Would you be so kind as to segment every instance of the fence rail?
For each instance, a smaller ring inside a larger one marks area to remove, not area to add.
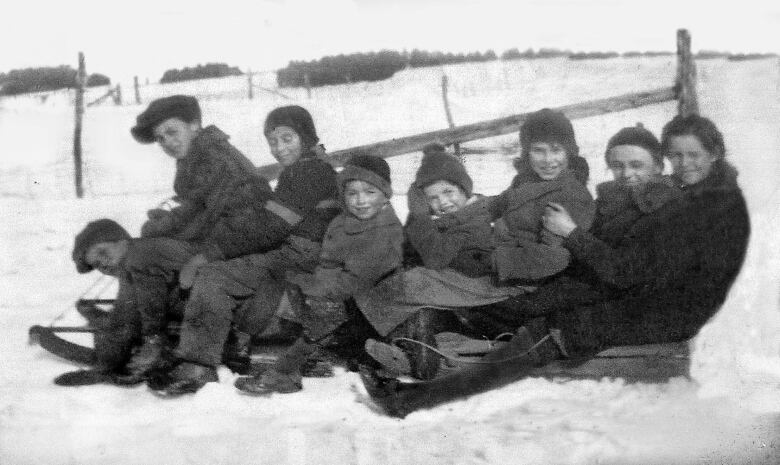
[[[341,166],[355,153],[366,153],[384,158],[420,151],[427,144],[436,142],[445,145],[465,142],[513,133],[517,132],[531,113],[523,113],[506,117],[393,139],[331,152],[328,156],[328,161],[335,166]],[[678,93],[675,88],[669,87],[646,92],[633,93],[558,107],[553,109],[563,112],[569,119],[578,119],[627,110],[644,106],[677,100]],[[259,172],[268,179],[275,179],[283,168],[277,164],[261,166]]]

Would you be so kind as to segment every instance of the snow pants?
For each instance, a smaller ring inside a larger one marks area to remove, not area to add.
[[[224,261],[212,263],[200,268],[185,308],[177,354],[181,359],[216,367],[221,361],[224,346],[232,326],[243,332],[253,335],[260,334],[274,317],[285,290],[287,272],[313,272],[319,260],[320,244],[298,236],[291,236],[280,247],[264,254],[255,254]]]

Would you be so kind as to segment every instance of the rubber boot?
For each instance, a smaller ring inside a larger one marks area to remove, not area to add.
[[[433,380],[408,383],[403,383],[394,378],[383,378],[373,371],[365,369],[361,371],[361,378],[371,398],[390,415],[402,418],[414,411],[433,407],[451,401],[502,387],[527,375],[533,368],[544,365],[560,357],[561,352],[555,340],[551,337],[545,337],[530,350],[526,347],[528,343],[525,338],[513,338],[510,342],[490,353],[488,360],[480,360],[485,363],[474,364]]]

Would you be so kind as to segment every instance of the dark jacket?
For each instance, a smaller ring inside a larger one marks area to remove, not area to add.
[[[194,140],[187,156],[178,160],[174,185],[177,201],[181,204],[163,217],[165,228],[154,228],[153,237],[168,237],[197,244],[209,260],[221,260],[272,249],[280,244],[300,221],[298,217],[289,214],[289,209],[278,202],[267,182],[245,156],[228,142],[228,136],[213,125],[203,129]]]
[[[578,261],[598,277],[608,294],[596,304],[578,306],[570,311],[559,311],[553,322],[562,329],[567,344],[572,352],[590,354],[611,346],[683,341],[693,336],[720,307],[743,262],[749,235],[749,220],[746,205],[736,181],[736,173],[726,162],[719,162],[709,177],[696,185],[683,188],[681,198],[671,200],[635,222],[623,235],[623,239],[612,245],[580,230],[575,230],[564,243]]]
[[[404,228],[407,239],[414,250],[418,263],[413,259],[409,262],[435,270],[451,267],[469,277],[491,275],[491,255],[494,245],[491,221],[490,199],[482,196],[475,196],[473,200],[459,211],[436,218],[419,214],[410,215]]]
[[[339,193],[336,178],[336,173],[332,166],[322,159],[315,156],[305,156],[290,166],[284,168],[279,177],[275,191],[279,202],[300,216],[301,220],[294,229],[293,234],[320,243],[329,224],[340,211]]]
[[[359,220],[347,212],[338,215],[330,224],[323,240],[319,264],[313,274],[300,274],[290,280],[300,286],[303,293],[309,296],[338,300],[343,300],[358,293],[365,292],[401,266],[402,256],[403,228],[391,205],[387,204],[375,217],[369,220]]]
[[[495,224],[496,249],[493,255],[493,264],[500,280],[538,280],[552,276],[564,270],[570,264],[570,254],[562,245],[562,240],[543,228],[541,220],[549,201],[563,205],[578,225],[585,229],[589,228],[594,218],[595,208],[592,197],[585,186],[577,180],[574,173],[568,170],[561,174],[556,180],[544,181],[529,169],[517,175],[511,187],[493,199],[490,209],[493,218],[497,220]]]

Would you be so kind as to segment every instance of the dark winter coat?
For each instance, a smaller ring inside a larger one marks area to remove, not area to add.
[[[313,275],[309,274],[301,274],[291,278],[292,282],[299,285],[304,293],[309,296],[337,300],[342,300],[368,290],[383,278],[389,275],[401,266],[402,258],[403,228],[391,205],[387,204],[375,217],[369,220],[359,220],[347,212],[338,215],[330,224],[323,240],[319,264]]]
[[[279,203],[293,211],[302,218],[295,228],[293,234],[316,242],[320,242],[330,222],[340,211],[339,193],[336,178],[336,173],[332,166],[321,158],[313,156],[306,156],[282,170],[275,190]]]
[[[485,276],[491,274],[491,254],[494,246],[494,242],[491,222],[490,199],[476,195],[473,200],[457,212],[434,218],[429,215],[410,214],[404,229],[406,237],[419,259],[417,265],[436,270],[451,268],[469,277]]]
[[[578,181],[572,171],[566,170],[556,179],[547,181],[540,179],[533,171],[527,170],[517,175],[510,188],[494,198],[490,207],[492,217],[497,220],[495,224],[496,249],[493,255],[493,265],[500,281],[515,280],[533,281],[549,277],[563,271],[570,263],[570,254],[562,245],[562,240],[543,228],[541,219],[549,202],[555,202],[565,207],[577,224],[586,230],[590,227],[594,217],[595,208],[593,200],[585,185]]]
[[[200,131],[194,140],[187,156],[177,161],[177,166],[174,187],[176,200],[181,204],[157,220],[150,220],[144,227],[145,237],[167,237],[199,244],[202,251],[211,260],[224,259],[261,251],[277,246],[292,230],[291,218],[284,215],[286,208],[273,210],[277,203],[267,182],[245,156],[228,142],[228,136],[214,126],[208,126]]]
[[[720,307],[743,262],[749,235],[749,220],[745,202],[736,181],[736,173],[726,162],[717,163],[710,177],[693,186],[684,187],[682,198],[671,200],[635,222],[623,235],[623,239],[612,245],[577,228],[564,243],[580,264],[585,266],[598,278],[606,292],[605,297],[595,304],[578,306],[571,311],[559,311],[553,322],[562,329],[567,344],[572,352],[590,354],[611,346],[683,341],[693,336]]]

